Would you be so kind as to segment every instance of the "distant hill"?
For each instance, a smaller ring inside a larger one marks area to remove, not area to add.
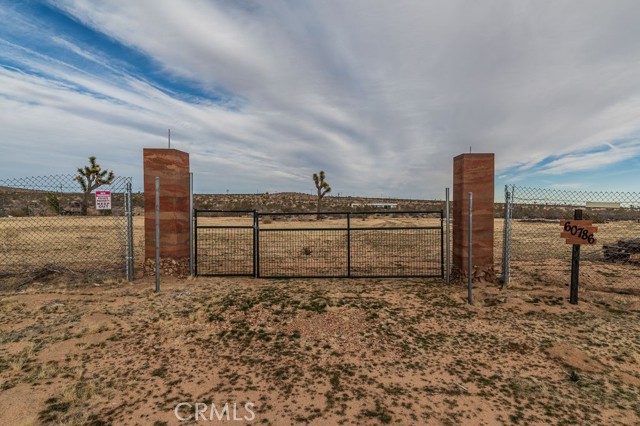
[[[198,209],[242,210],[256,210],[262,212],[312,212],[316,210],[316,195],[294,192],[281,192],[279,193],[249,194],[194,194],[194,207]],[[382,203],[395,204],[396,208],[387,211],[436,211],[444,208],[444,200],[420,200],[412,199],[326,196],[322,202],[322,211],[373,211],[382,209],[368,205]],[[20,189],[0,187],[0,216],[37,216],[56,215],[48,206],[47,191]],[[572,217],[574,206],[521,204],[513,207],[513,218],[520,220],[556,220]],[[613,220],[638,220],[638,208],[585,208],[586,218],[598,222]],[[56,193],[63,207],[82,199],[82,193]],[[133,193],[134,215],[144,215],[144,198],[142,193]],[[112,204],[118,215],[124,213],[124,197],[122,193],[113,195]],[[495,217],[503,217],[504,203],[495,203]],[[97,214],[94,210],[90,209],[89,214]]]

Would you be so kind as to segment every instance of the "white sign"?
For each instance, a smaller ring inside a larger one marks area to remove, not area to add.
[[[111,199],[111,191],[96,191],[95,195],[96,203],[96,210],[112,210]]]

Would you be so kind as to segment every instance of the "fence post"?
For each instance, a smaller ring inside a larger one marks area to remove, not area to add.
[[[253,253],[252,257],[253,267],[253,276],[257,279],[257,248],[256,244],[257,244],[258,221],[258,216],[256,211],[254,209],[253,214],[253,242],[252,247]]]
[[[445,214],[442,208],[439,213],[440,213],[440,270],[440,278],[445,280],[445,263],[444,248],[445,244],[444,242],[445,238],[444,233],[444,228]]]
[[[508,188],[508,185],[505,185],[505,206],[504,211],[503,234],[503,254],[502,265],[503,279],[502,288],[508,286],[510,281],[510,247],[511,225],[511,195]]]
[[[473,237],[472,239],[473,231],[473,193],[469,191],[469,212],[468,247],[468,303],[472,304],[472,292],[473,258],[472,249]]]
[[[347,212],[347,277],[351,277],[351,237],[350,216],[350,212]]]
[[[194,276],[198,276],[198,221],[197,223],[198,215],[198,210],[194,208],[193,212],[193,216],[194,222],[193,220],[194,232],[193,250],[194,256],[193,254],[194,270]]]
[[[132,188],[132,184],[128,181],[126,188],[126,193],[125,197],[127,209],[127,247],[128,251],[127,256],[127,277],[128,281],[133,281],[135,277],[134,264],[134,258],[133,217]]]
[[[194,220],[193,213],[193,174],[191,171],[189,175],[190,175],[189,208],[189,260],[190,276],[193,277],[194,275],[194,260],[193,251],[194,253],[193,244],[193,237],[194,229],[193,224]]]
[[[581,248],[580,244],[573,244],[572,247],[571,275],[570,296],[570,304],[578,304],[579,273],[580,259],[580,254]],[[576,209],[574,212],[574,220],[583,220],[583,209]]]
[[[160,291],[160,179],[157,175],[155,178],[155,249],[156,281],[156,286],[155,291],[158,292]]]
[[[124,258],[125,262],[125,273],[127,281],[131,281],[130,265],[129,260],[130,254],[129,237],[128,239],[129,231],[129,222],[128,220],[130,207],[129,206],[129,200],[127,191],[125,189],[124,198],[124,215],[126,224],[125,227],[126,231],[125,236],[126,240],[125,245],[125,254]],[[128,190],[128,183],[127,188]]]
[[[446,279],[446,284],[450,284],[451,259],[450,258],[450,188],[447,187],[445,191],[445,196],[446,234],[446,254],[445,252],[446,260],[446,265],[445,269]]]

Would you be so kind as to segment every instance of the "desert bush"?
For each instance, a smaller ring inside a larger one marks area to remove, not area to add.
[[[56,193],[47,193],[47,204],[49,208],[52,212],[56,214],[60,214],[61,211],[60,206],[60,201]]]
[[[17,217],[24,217],[29,216],[29,210],[28,206],[24,206],[26,207],[10,209],[8,212],[9,217],[10,216]]]

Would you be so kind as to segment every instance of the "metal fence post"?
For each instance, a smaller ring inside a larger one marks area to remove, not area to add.
[[[446,237],[446,254],[445,252],[446,260],[445,274],[446,276],[446,284],[450,284],[450,261],[451,263],[450,254],[450,188],[447,187],[445,191],[445,205]]]
[[[351,213],[347,211],[347,277],[351,277],[351,225],[350,221]]]
[[[133,232],[134,234],[133,225],[133,214],[132,191],[132,183],[127,183],[125,199],[126,199],[127,211],[127,231],[128,251],[127,256],[128,266],[127,271],[128,275],[127,277],[129,281],[133,281],[135,277],[134,264],[134,243]]]
[[[444,242],[445,238],[444,233],[444,210],[440,210],[440,233],[439,231],[440,237],[440,275],[441,279],[445,279],[445,264],[444,247],[445,243]]]
[[[155,291],[158,292],[160,291],[160,228],[160,178],[156,176],[155,179],[155,249],[156,281],[156,286]]]
[[[193,224],[194,228],[193,243],[193,266],[194,276],[198,276],[198,210],[194,208],[193,213]]]
[[[508,185],[505,185],[505,204],[503,228],[503,267],[502,265],[503,273],[503,282],[502,286],[503,288],[509,285],[510,279],[510,250],[511,228],[511,194],[508,189]]]
[[[129,227],[128,220],[130,207],[129,206],[129,202],[128,193],[129,192],[125,191],[123,199],[124,203],[124,215],[126,223],[126,237],[124,258],[125,262],[125,273],[127,281],[131,281],[130,265],[129,261],[130,253],[130,248],[128,234],[129,236]],[[128,183],[127,188],[128,190]]]
[[[257,263],[256,259],[257,253],[256,255],[257,249],[256,245],[257,243],[258,221],[258,214],[254,209],[253,214],[253,236],[252,249],[253,253],[252,258],[253,266],[252,264],[253,272],[253,276],[257,279]]]
[[[193,174],[194,173],[190,172],[190,187],[189,210],[189,260],[190,276],[192,277],[194,276],[193,241],[193,235],[194,231],[193,222],[194,221],[193,216]]]
[[[468,303],[472,304],[472,286],[473,264],[473,257],[472,246],[473,240],[472,236],[473,232],[473,193],[469,191],[469,216],[468,239]]]
[[[254,238],[254,264],[255,278],[260,278],[260,244],[259,240],[260,234],[260,230],[259,226],[260,220],[260,214],[254,210],[255,223]]]

